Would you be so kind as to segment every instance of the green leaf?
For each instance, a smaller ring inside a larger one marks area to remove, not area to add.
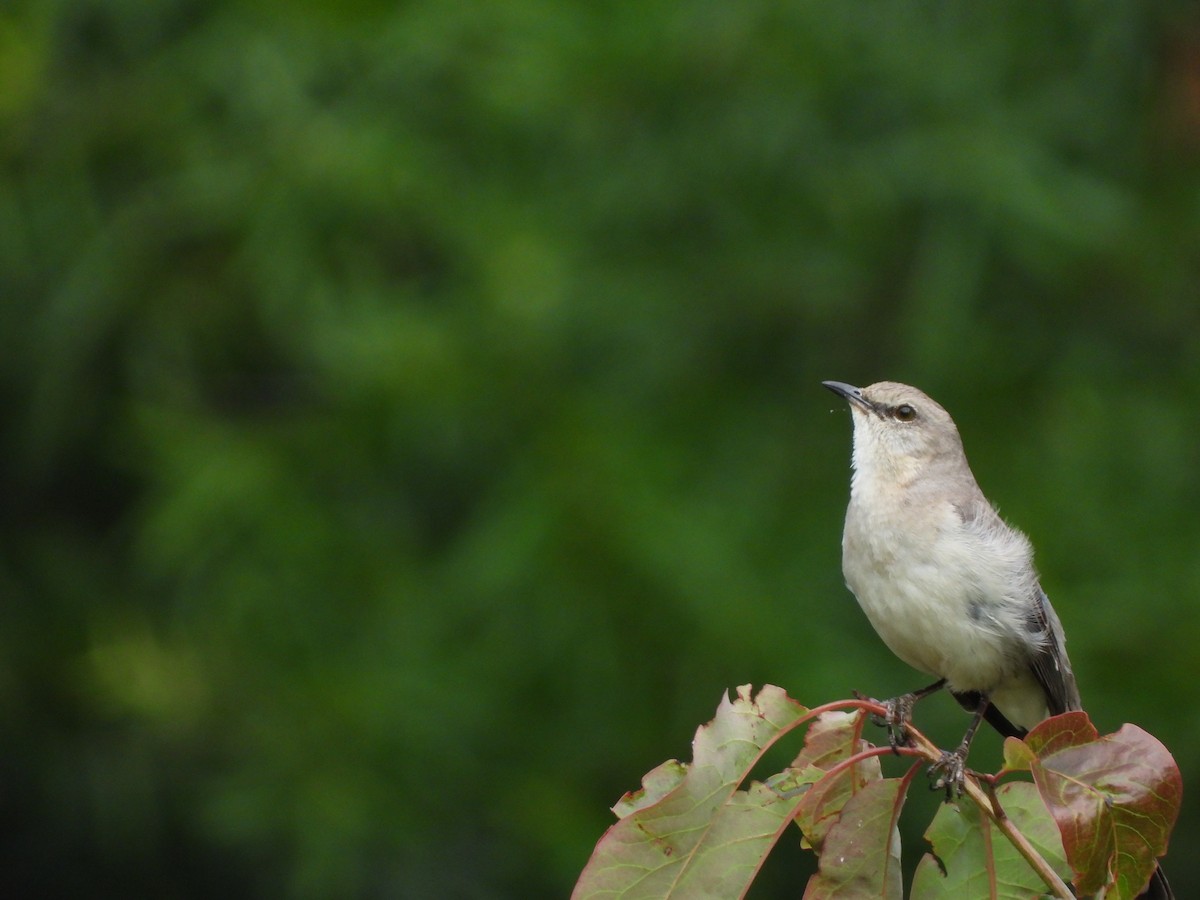
[[[653,805],[670,793],[683,781],[687,772],[687,766],[673,759],[665,762],[649,772],[642,780],[642,788],[637,791],[626,793],[611,809],[619,818],[623,818],[639,810]]]
[[[1042,897],[1046,892],[1046,885],[992,821],[973,802],[943,803],[925,835],[934,849],[922,858],[915,872],[910,895],[913,900],[957,900],[964,897],[1009,900]],[[1066,879],[1069,875],[1061,839],[1054,821],[1048,813],[1034,785],[1027,782],[1013,782],[998,788],[997,798],[1011,821],[1045,859]]]
[[[1134,898],[1146,885],[1155,868],[1157,857],[1164,853],[1180,807],[1183,783],[1177,765],[1167,750],[1156,738],[1134,725],[1127,724],[1114,734],[1099,737],[1082,712],[1051,718],[1030,732],[1025,741],[1038,756],[1031,768],[1036,783],[1061,832],[1067,857],[1076,874],[1075,885],[1083,895],[1110,888],[1114,898]]]
[[[1028,771],[1036,757],[1030,747],[1020,739],[1012,737],[1008,737],[1004,739],[1003,750],[1004,765],[1001,773]]]
[[[789,698],[782,689],[768,685],[752,698],[750,685],[739,687],[735,701],[724,696],[714,719],[695,733],[693,763],[687,767],[673,761],[655,769],[644,780],[642,790],[626,796],[613,809],[622,817],[600,840],[572,895],[577,898],[737,897],[745,891],[805,792],[787,796],[758,783],[743,791],[736,790],[766,748],[809,710]]]

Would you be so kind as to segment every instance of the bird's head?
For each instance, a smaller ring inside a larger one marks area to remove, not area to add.
[[[956,464],[960,459],[965,463],[961,441],[953,420],[943,407],[917,388],[894,382],[881,382],[862,388],[835,381],[824,381],[823,385],[849,402],[854,428],[854,445],[853,462],[856,472],[880,475],[899,485],[908,484],[929,468],[939,463]]]

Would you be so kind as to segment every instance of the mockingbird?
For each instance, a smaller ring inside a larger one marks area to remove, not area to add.
[[[823,385],[849,402],[854,426],[851,491],[843,535],[843,571],[846,582],[884,643],[906,664],[937,679],[932,685],[887,701],[887,725],[893,746],[905,740],[904,728],[915,702],[945,687],[974,716],[960,746],[933,766],[948,794],[961,791],[965,762],[974,733],[984,718],[1005,736],[1021,736],[1048,716],[1083,709],[1059,620],[1039,583],[1028,538],[1001,518],[981,491],[969,467],[956,426],[946,410],[917,388],[886,381],[863,388],[827,380]],[[1144,897],[1173,897],[1160,870],[1156,870]]]

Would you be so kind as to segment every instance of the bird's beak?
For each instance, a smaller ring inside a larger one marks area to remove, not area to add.
[[[822,383],[826,388],[850,402],[852,406],[857,406],[866,412],[876,412],[875,406],[863,396],[862,389],[846,383],[835,381],[823,381]]]

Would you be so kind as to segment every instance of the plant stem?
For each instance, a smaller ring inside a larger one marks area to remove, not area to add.
[[[1075,900],[1075,896],[1054,869],[1035,849],[1013,823],[982,789],[974,775],[968,775],[964,782],[964,792],[984,813],[1007,838],[1059,900]],[[917,747],[929,761],[935,762],[941,758],[941,750],[909,723],[908,733]]]

